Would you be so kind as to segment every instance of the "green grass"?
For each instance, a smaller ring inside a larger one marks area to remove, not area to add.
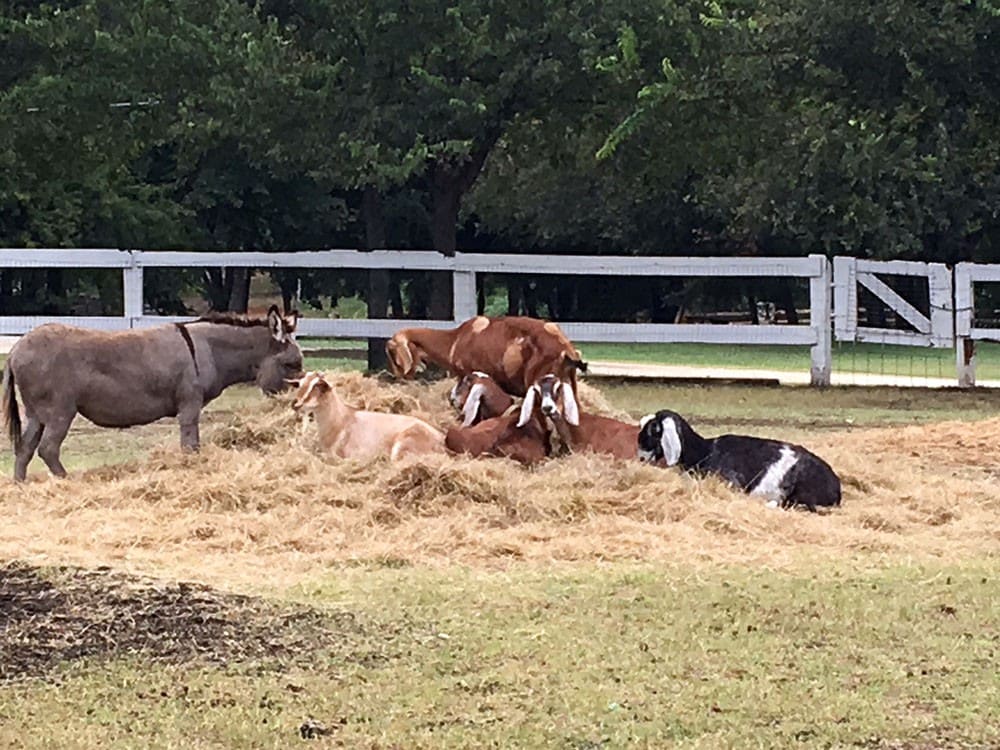
[[[579,347],[587,361],[613,361],[646,364],[658,364],[803,372],[810,368],[810,348],[805,346],[683,344],[582,343]],[[835,372],[871,373],[912,377],[955,378],[955,352],[951,349],[933,349],[892,345],[835,342],[833,346],[833,368]],[[1000,379],[1000,343],[980,342],[977,347],[976,373],[979,380]],[[323,349],[333,348],[366,349],[366,341],[358,339],[330,339],[306,338],[299,341],[305,347]]]
[[[611,361],[750,369],[797,371],[808,370],[810,365],[810,348],[805,346],[680,344],[644,344],[589,343],[579,345],[585,358],[594,361]],[[841,372],[873,373],[921,377],[955,378],[955,352],[950,349],[931,349],[891,345],[835,343],[833,350],[833,370]],[[976,367],[977,377],[981,379],[1000,379],[1000,344],[984,343],[978,345]]]
[[[582,748],[997,747],[1000,735],[994,712],[1000,701],[995,655],[1000,606],[994,567],[971,566],[946,569],[891,567],[876,571],[841,569],[786,574],[739,568],[667,569],[628,565],[480,572],[461,569],[339,569],[287,595],[319,607],[355,612],[372,630],[351,635],[348,652],[312,651],[312,665],[232,664],[226,667],[150,664],[139,657],[67,667],[56,684],[45,680],[0,687],[0,746],[7,748],[232,748],[283,748],[299,743],[298,727],[310,716],[332,729],[315,747],[412,748]]]
[[[598,382],[599,388],[612,405],[625,410],[634,418],[663,409],[671,409],[684,415],[697,429],[702,428],[709,435],[731,430],[775,437],[788,434],[788,430],[845,429],[852,427],[902,425],[952,420],[973,421],[1000,415],[1000,391],[984,389],[967,390],[942,390],[883,387],[874,388],[846,387],[825,388],[706,384],[702,385],[676,384],[616,383]]]

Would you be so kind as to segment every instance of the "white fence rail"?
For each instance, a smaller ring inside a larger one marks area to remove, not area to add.
[[[1000,338],[1000,331],[973,326],[973,285],[977,282],[1000,282],[1000,267],[960,263],[953,271],[942,265],[900,261],[880,262],[837,257],[832,264],[821,254],[800,258],[716,258],[601,256],[553,256],[461,253],[451,258],[433,252],[336,250],[264,253],[125,251],[109,249],[0,249],[0,268],[107,268],[123,270],[123,316],[0,316],[0,334],[23,334],[42,323],[61,322],[109,330],[135,328],[191,319],[145,314],[143,291],[144,268],[231,267],[309,269],[367,269],[447,272],[453,274],[453,320],[346,319],[301,319],[300,334],[319,337],[386,338],[405,326],[448,328],[476,314],[476,278],[478,274],[709,277],[765,277],[798,278],[810,281],[810,313],[808,325],[561,323],[568,336],[582,342],[757,344],[806,345],[811,347],[810,381],[815,385],[830,384],[834,319],[838,339],[929,346],[956,346],[959,385],[975,385],[974,340]],[[859,283],[884,300],[915,328],[915,333],[857,326],[857,287]],[[878,274],[926,276],[929,285],[930,313],[925,316],[878,278]]]
[[[834,328],[837,340],[948,348],[954,346],[954,308],[952,296],[952,272],[945,264],[907,261],[875,261],[846,257],[837,257],[833,259],[834,277]],[[863,287],[912,327],[911,331],[860,324],[858,313],[858,287]],[[906,276],[926,280],[929,308],[926,314],[905,299],[883,280],[881,276]]]

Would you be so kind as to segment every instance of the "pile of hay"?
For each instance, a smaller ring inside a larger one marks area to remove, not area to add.
[[[206,445],[198,455],[181,454],[171,444],[142,460],[90,470],[63,483],[46,479],[0,489],[4,512],[0,527],[0,556],[92,565],[102,563],[174,573],[189,578],[257,583],[299,580],[323,566],[346,562],[503,565],[512,559],[553,561],[623,559],[754,563],[779,566],[861,554],[950,559],[1000,555],[1000,492],[996,491],[1000,420],[824,434],[806,444],[832,463],[844,479],[844,508],[825,515],[775,511],[713,479],[698,480],[679,472],[591,455],[556,459],[529,471],[507,460],[436,456],[399,463],[341,461],[316,454],[309,425],[304,433],[285,396],[206,430]],[[455,421],[446,397],[450,384],[385,383],[351,374],[331,378],[346,400],[361,407],[420,415],[442,427]],[[583,384],[580,396],[587,410],[610,413],[599,392]]]

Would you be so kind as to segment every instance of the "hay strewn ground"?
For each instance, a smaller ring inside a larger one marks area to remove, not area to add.
[[[674,471],[591,456],[573,456],[527,471],[508,461],[440,457],[405,464],[340,462],[315,455],[310,428],[303,430],[285,399],[275,399],[257,413],[241,414],[209,432],[200,455],[181,455],[171,444],[145,459],[83,472],[65,483],[42,478],[17,487],[5,479],[0,491],[5,515],[0,526],[0,557],[42,563],[106,564],[193,579],[278,585],[302,578],[328,564],[357,560],[391,565],[467,563],[497,567],[515,560],[555,561],[621,559],[755,563],[778,567],[827,558],[892,555],[905,558],[953,560],[1000,555],[1000,420],[826,433],[807,443],[839,470],[845,484],[845,506],[829,515],[773,511],[714,480],[699,481]],[[450,384],[387,383],[349,374],[333,376],[345,399],[360,406],[419,415],[443,426],[453,421],[445,396]],[[582,386],[584,409],[606,413],[612,411],[597,390]]]

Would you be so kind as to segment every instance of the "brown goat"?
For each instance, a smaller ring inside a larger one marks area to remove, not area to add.
[[[554,375],[546,375],[533,384],[526,396],[520,412],[518,424],[526,424],[538,419],[540,415],[551,419],[560,438],[571,452],[592,452],[606,454],[619,458],[638,458],[638,438],[640,427],[609,418],[580,412],[572,390]]]
[[[449,399],[453,406],[462,414],[463,420],[462,424],[466,427],[474,425],[484,420],[503,415],[514,405],[514,399],[507,393],[490,377],[484,373],[477,371],[463,376],[450,391]]]
[[[453,453],[464,453],[472,456],[507,457],[527,466],[539,463],[551,455],[551,440],[543,419],[534,414],[524,425],[518,425],[519,414],[516,412],[502,416],[490,418],[469,427],[452,427],[446,432],[445,447]]]
[[[397,377],[412,378],[421,364],[431,362],[460,377],[475,371],[480,371],[492,377],[503,390],[515,396],[524,396],[533,382],[546,374],[555,374],[576,389],[576,370],[586,371],[586,364],[577,350],[556,323],[533,318],[508,316],[493,318],[479,316],[448,330],[413,328],[400,330],[387,343],[386,348],[391,372]]]

